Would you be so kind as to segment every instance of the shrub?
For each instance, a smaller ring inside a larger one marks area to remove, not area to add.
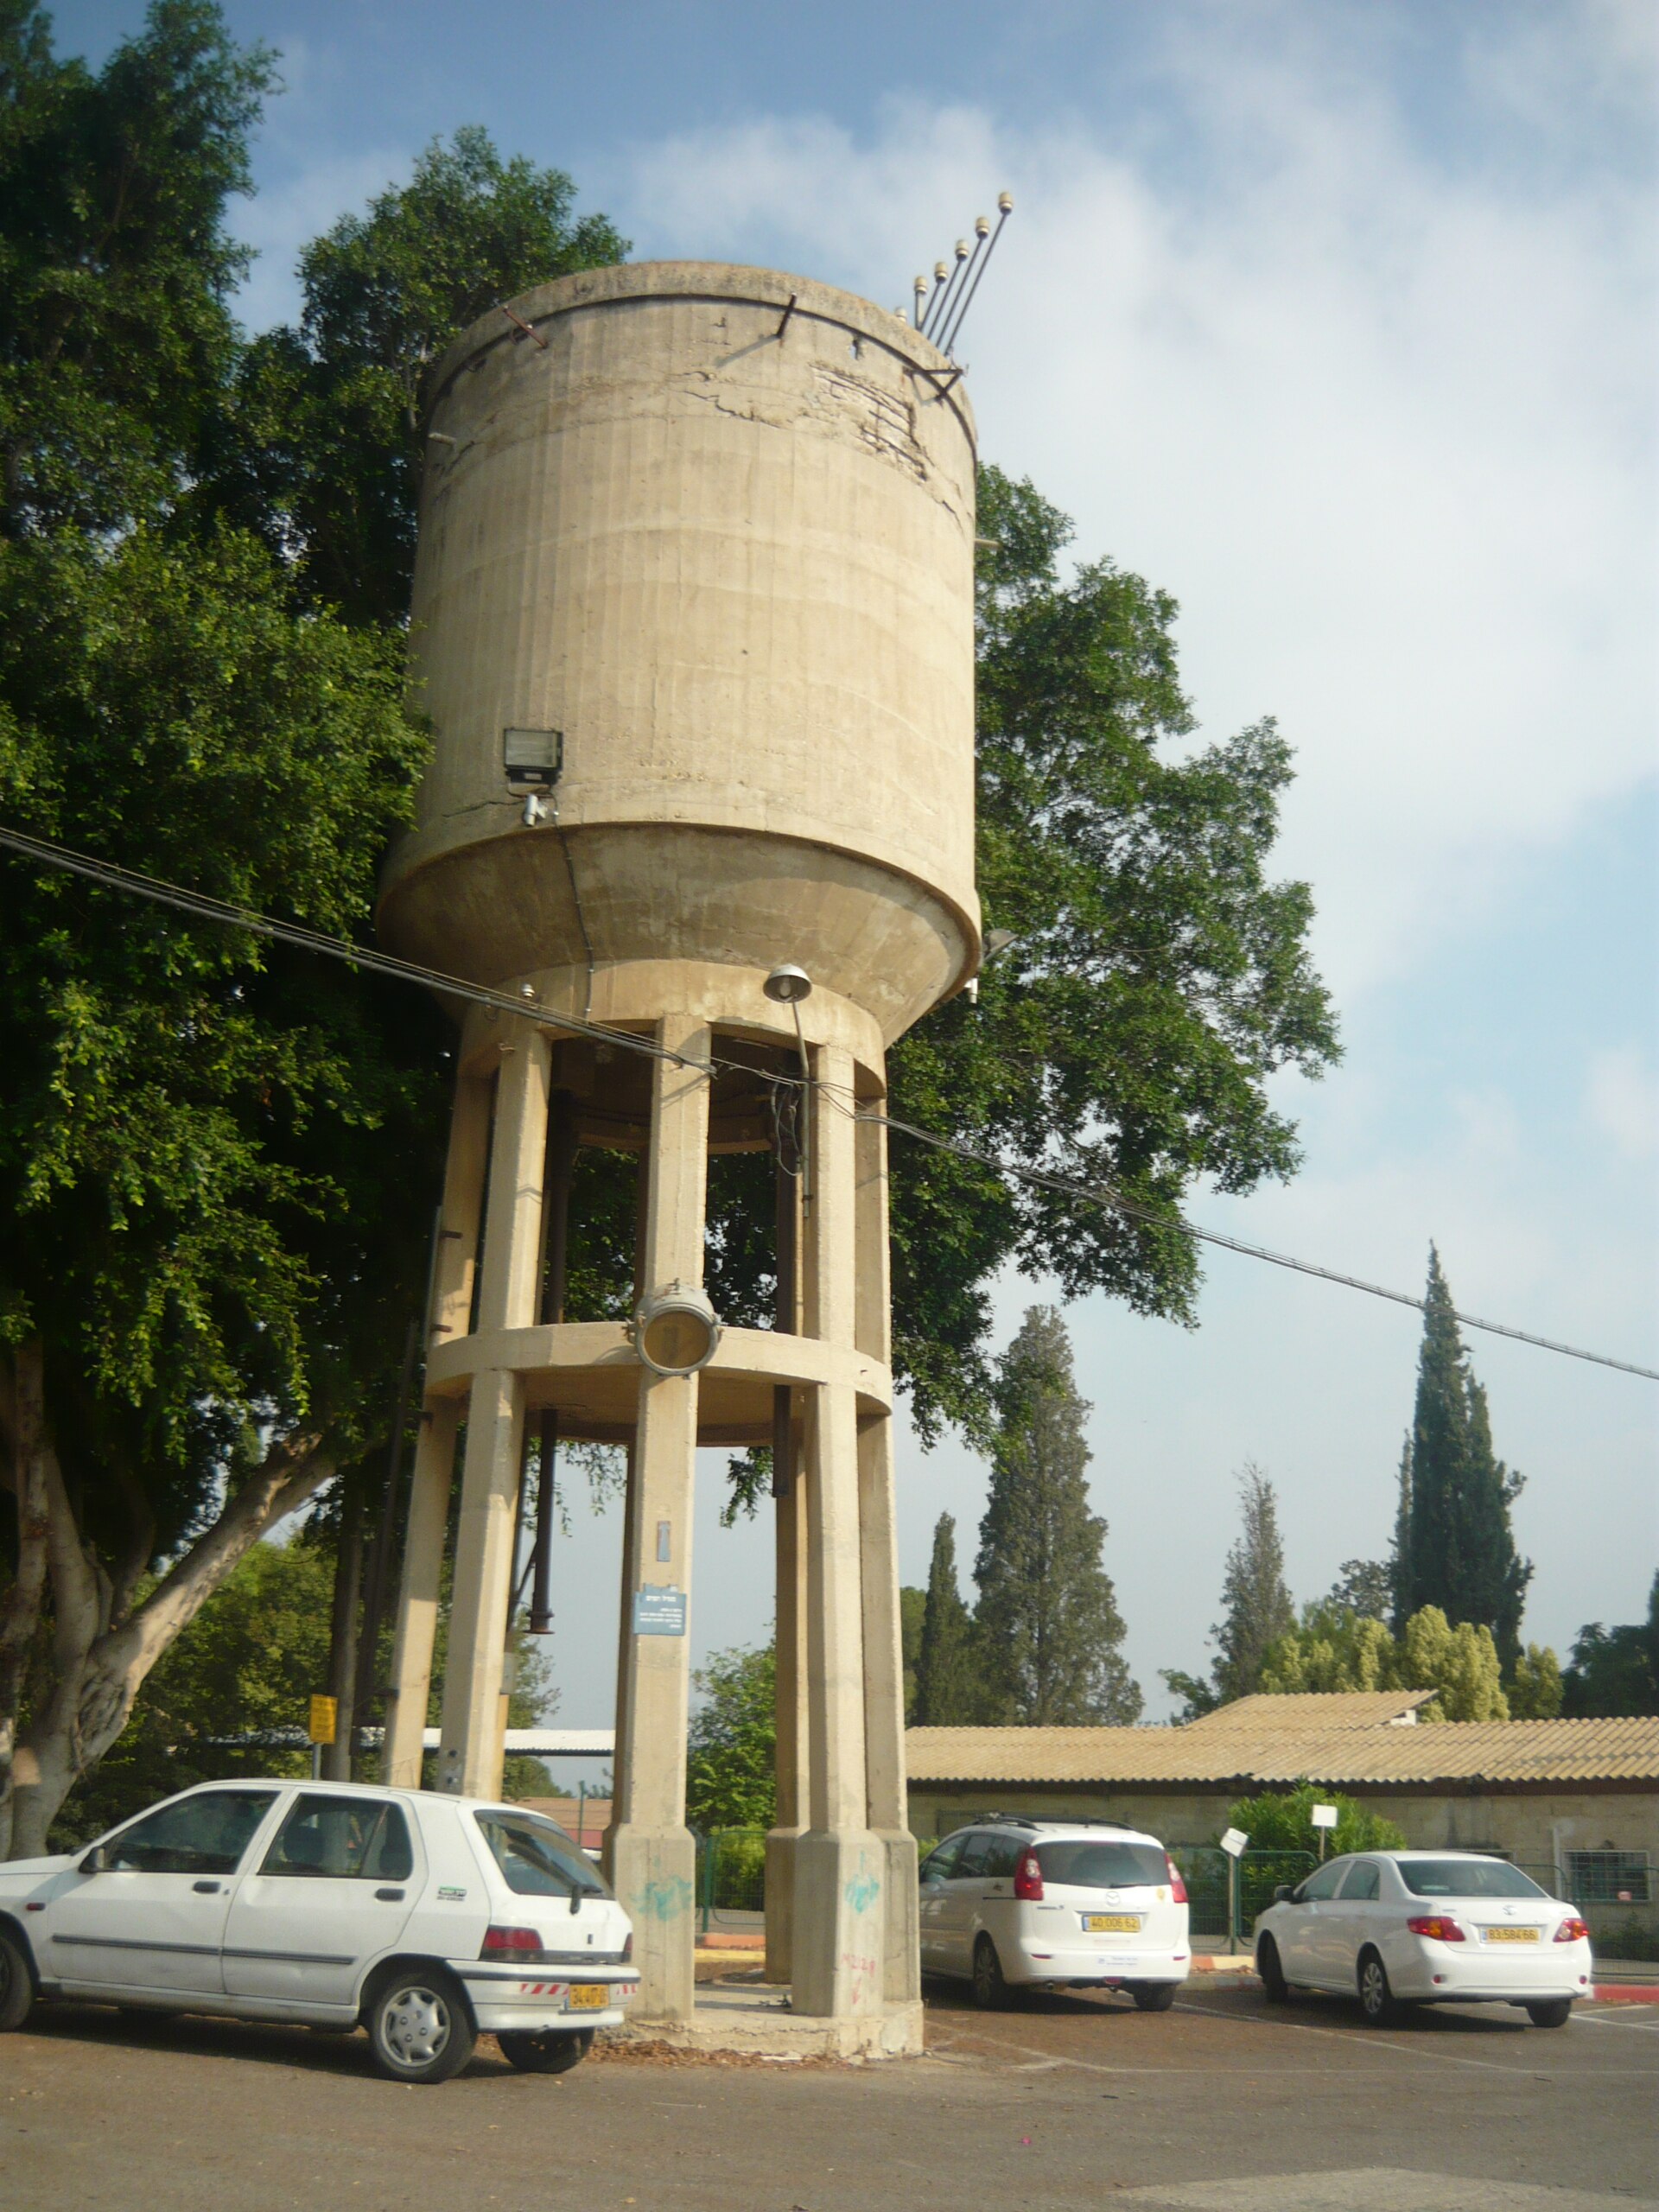
[[[1319,1832],[1313,1826],[1312,1809],[1315,1802],[1336,1805],[1339,1819],[1334,1830],[1327,1832],[1326,1852],[1330,1856],[1357,1851],[1403,1848],[1407,1838],[1395,1825],[1343,1796],[1304,1781],[1290,1792],[1270,1792],[1236,1802],[1229,1808],[1229,1824],[1248,1834],[1251,1850],[1286,1849],[1319,1852]]]

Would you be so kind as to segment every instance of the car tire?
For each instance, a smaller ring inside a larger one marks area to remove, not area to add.
[[[1257,1948],[1256,1967],[1267,2003],[1282,2005],[1289,2000],[1289,1988],[1284,1976],[1276,1943],[1271,1936],[1265,1936]]]
[[[501,2032],[496,2037],[504,2056],[516,2070],[551,2075],[570,2070],[587,2056],[594,2041],[594,2030],[575,2032]]]
[[[980,2009],[991,2011],[1006,2010],[1009,2002],[1009,1993],[994,1942],[988,1936],[982,1935],[976,1943],[974,1955],[972,1984],[975,2003]]]
[[[384,1975],[364,2013],[377,2068],[386,2078],[410,2084],[435,2084],[450,2079],[467,2065],[475,2048],[477,2032],[464,1994],[452,1976],[442,1969],[409,1965]]]
[[[0,2031],[13,2031],[23,2027],[35,2002],[33,1979],[29,1961],[20,1939],[0,1925]]]
[[[1129,1991],[1138,2009],[1149,2012],[1166,2012],[1173,2007],[1179,1985],[1168,1981],[1129,1984]]]
[[[1525,2009],[1532,2025],[1542,2029],[1558,2029],[1567,2025],[1571,2016],[1573,2000],[1568,1998],[1526,2004]]]
[[[1363,2019],[1368,2026],[1382,2028],[1396,2024],[1400,2018],[1400,2006],[1394,1996],[1383,1961],[1376,1950],[1369,1948],[1361,1955],[1357,1967],[1357,1992]]]

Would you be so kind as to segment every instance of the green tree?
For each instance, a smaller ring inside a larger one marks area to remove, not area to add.
[[[1333,1019],[1306,949],[1313,903],[1305,884],[1272,882],[1267,869],[1291,758],[1270,722],[1195,750],[1173,641],[1175,601],[1104,561],[1059,572],[1071,524],[1032,486],[988,467],[980,476],[978,581],[977,879],[988,925],[1014,931],[1015,942],[985,968],[976,1005],[958,996],[918,1025],[889,1054],[892,1113],[972,1143],[1009,1164],[1063,1174],[1133,1203],[1136,1214],[1006,1181],[988,1169],[893,1136],[893,1212],[895,1356],[925,1437],[949,1419],[983,1435],[995,1407],[988,1355],[990,1282],[1007,1266],[1059,1283],[1067,1298],[1103,1289],[1141,1311],[1192,1321],[1199,1276],[1195,1247],[1175,1224],[1179,1203],[1196,1179],[1236,1192],[1295,1171],[1294,1127],[1268,1103],[1271,1075],[1288,1065],[1316,1076],[1337,1057]]]
[[[1552,1649],[1530,1643],[1518,1655],[1506,1694],[1511,1719],[1552,1719],[1560,1715],[1563,1701],[1563,1679],[1559,1660]]]
[[[960,1592],[956,1557],[954,1517],[943,1514],[936,1528],[917,1656],[914,1725],[927,1726],[976,1725],[986,1718],[986,1700],[972,1618]]]
[[[1385,1622],[1328,1599],[1305,1608],[1299,1625],[1271,1642],[1263,1656],[1256,1688],[1266,1694],[1328,1693],[1371,1691],[1403,1686],[1400,1675],[1400,1654]]]
[[[1465,1621],[1452,1624],[1440,1608],[1428,1605],[1410,1618],[1401,1642],[1399,1673],[1408,1686],[1434,1688],[1436,1697],[1419,1712],[1419,1721],[1484,1721],[1510,1718],[1498,1653],[1490,1628]]]
[[[1338,1816],[1335,1828],[1326,1833],[1326,1855],[1404,1848],[1407,1838],[1397,1826],[1350,1798],[1311,1782],[1300,1782],[1291,1792],[1272,1791],[1234,1802],[1228,1811],[1228,1824],[1249,1836],[1250,1850],[1297,1850],[1319,1853],[1320,1832],[1313,1826],[1312,1809],[1315,1803],[1334,1804]]]
[[[690,1826],[705,1833],[725,1828],[770,1828],[775,1818],[776,1683],[775,1645],[754,1649],[736,1648],[712,1654],[693,1677],[693,1686],[702,1701],[691,1717],[688,1753],[687,1818]]]
[[[1646,1622],[1605,1628],[1599,1622],[1585,1624],[1575,1641],[1562,1679],[1563,1712],[1569,1717],[1625,1714],[1659,1715],[1659,1573],[1656,1573],[1650,1590]]]
[[[1351,1560],[1344,1562],[1338,1578],[1324,1602],[1326,1605],[1382,1622],[1389,1619],[1392,1602],[1393,1572],[1390,1561]]]
[[[1213,1671],[1217,1696],[1224,1702],[1252,1694],[1259,1686],[1262,1668],[1269,1646],[1295,1626],[1294,1610],[1284,1577],[1283,1548],[1278,1525],[1276,1499],[1272,1483],[1254,1461],[1246,1460],[1237,1482],[1242,1510],[1242,1531],[1227,1554],[1223,1589],[1224,1619],[1211,1630],[1219,1651]]]
[[[899,1589],[899,1603],[905,1720],[907,1726],[913,1724],[918,1688],[918,1672],[927,1597],[926,1590],[906,1586]]]
[[[1400,1571],[1402,1616],[1437,1605],[1452,1622],[1483,1624],[1491,1631],[1503,1666],[1512,1669],[1519,1649],[1519,1628],[1531,1567],[1516,1554],[1510,1511],[1523,1482],[1494,1457],[1485,1393],[1470,1369],[1437,1251],[1431,1248],[1424,1325],[1410,1445],[1408,1513]]]
[[[1009,1718],[1022,1725],[1129,1724],[1138,1718],[1144,1701],[1122,1655],[1125,1630],[1101,1555],[1108,1524],[1090,1510],[1086,1471],[1090,1456],[1083,1432],[1089,1408],[1077,1393],[1069,1339],[1060,1314],[1051,1307],[1033,1306],[1001,1363],[996,1387],[1000,1421],[993,1447],[991,1482],[975,1572],[979,1595],[976,1620],[982,1675],[989,1695],[1006,1703]]]

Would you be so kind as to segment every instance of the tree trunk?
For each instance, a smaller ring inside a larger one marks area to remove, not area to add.
[[[123,1732],[147,1675],[254,1544],[332,1478],[335,1465],[315,1435],[299,1435],[272,1445],[258,1471],[228,1500],[219,1518],[175,1565],[144,1604],[125,1619],[111,1619],[116,1586],[82,1538],[42,1420],[40,1452],[46,1522],[45,1545],[54,1633],[51,1688],[16,1742],[11,1772],[10,1828],[4,1855],[18,1859],[45,1854],[48,1831],[71,1789],[96,1766]]]
[[[334,1781],[352,1780],[352,1748],[355,1722],[355,1692],[358,1662],[359,1605],[363,1554],[363,1516],[360,1500],[349,1493],[342,1501],[333,1597],[327,1693],[336,1700],[335,1740],[323,1749],[321,1764],[323,1777]]]
[[[46,1446],[42,1344],[37,1338],[24,1344],[16,1355],[11,1373],[10,1443],[17,1525],[17,1570],[0,1611],[0,1860],[10,1855],[14,1811],[16,1726],[28,1656],[38,1627],[46,1590],[48,1520],[45,1459]]]

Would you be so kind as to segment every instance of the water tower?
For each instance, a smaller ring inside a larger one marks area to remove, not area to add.
[[[387,870],[378,928],[397,954],[519,997],[523,1018],[474,1006],[464,1017],[387,1738],[391,1779],[416,1782],[458,1433],[466,1433],[438,1786],[488,1795],[500,1785],[503,1649],[524,1454],[538,1431],[628,1446],[612,1874],[635,1923],[643,2016],[683,2021],[692,2012],[694,1845],[684,1820],[693,1478],[698,1444],[775,1445],[780,1809],[767,1860],[771,1965],[792,1979],[794,2012],[840,2023],[841,2048],[911,2048],[918,2036],[914,1848],[906,1828],[893,1487],[885,1131],[861,1111],[881,1107],[886,1046],[976,970],[973,708],[974,429],[957,370],[904,319],[837,289],[755,268],[680,263],[620,266],[564,277],[487,315],[452,346],[432,378],[411,648],[435,745],[417,817]],[[779,1325],[722,1328],[702,1292],[709,1151],[778,1151]],[[585,1144],[633,1150],[642,1161],[633,1319],[566,1323],[562,1289],[571,1158]],[[561,1027],[562,1014],[647,1040],[655,1058]]]

